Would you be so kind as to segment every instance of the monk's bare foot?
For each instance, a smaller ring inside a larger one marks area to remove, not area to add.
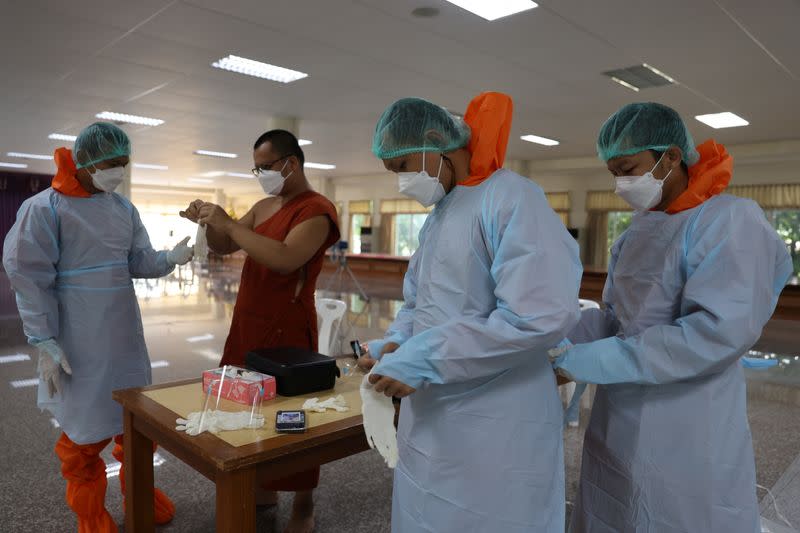
[[[315,525],[313,495],[312,491],[295,492],[291,517],[283,533],[312,533]]]

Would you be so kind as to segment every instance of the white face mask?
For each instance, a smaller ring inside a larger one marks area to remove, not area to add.
[[[440,162],[436,177],[431,177],[425,170],[425,153],[423,153],[423,169],[419,172],[399,172],[398,176],[399,192],[420,202],[423,206],[428,207],[435,204],[443,198],[446,194],[442,184],[438,179],[441,171],[444,156],[440,156]]]
[[[284,164],[280,171],[260,169],[258,173],[258,180],[266,195],[278,195],[282,190],[287,179],[292,175],[293,171],[289,173],[289,175],[284,178],[282,173],[288,163],[288,159]]]
[[[648,210],[659,204],[662,198],[663,188],[663,184],[672,172],[672,168],[663,179],[659,180],[654,177],[653,172],[663,158],[663,154],[652,170],[641,176],[625,176],[616,178],[616,186],[615,193],[623,199],[636,210]]]
[[[108,169],[96,169],[95,173],[91,174],[92,180],[95,187],[105,192],[113,192],[124,180],[127,173],[127,165],[123,167],[116,167]]]

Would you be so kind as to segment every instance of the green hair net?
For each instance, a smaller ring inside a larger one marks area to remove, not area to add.
[[[677,146],[682,150],[684,162],[690,167],[700,159],[692,137],[678,113],[665,105],[650,102],[628,104],[615,113],[605,122],[600,131],[597,143],[598,156],[606,162],[613,158],[635,154],[647,150],[665,151],[672,146]]]
[[[97,122],[87,127],[80,132],[74,144],[73,157],[78,169],[90,166],[102,161],[122,156],[130,156],[131,150],[130,140],[125,132],[114,124],[103,122]]]
[[[411,153],[424,152],[449,152],[466,146],[470,139],[470,128],[465,122],[438,105],[419,98],[405,98],[395,102],[386,109],[377,124],[373,142],[372,151],[379,159],[389,159]]]

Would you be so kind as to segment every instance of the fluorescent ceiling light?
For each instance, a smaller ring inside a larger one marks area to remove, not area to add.
[[[136,168],[148,169],[157,170],[164,170],[162,171],[168,170],[168,166],[163,165],[149,164],[138,163],[134,163],[133,166]]]
[[[223,176],[225,175],[225,171],[212,171],[210,172],[206,172],[199,175],[202,177],[207,178],[211,178]]]
[[[103,120],[109,120],[115,122],[119,122],[131,124],[150,126],[158,126],[164,123],[164,121],[159,119],[125,114],[117,113],[108,111],[104,111],[97,114],[96,117]]]
[[[446,0],[449,2],[489,21],[494,20],[536,8],[538,4],[529,0]]]
[[[23,169],[28,167],[28,164],[10,163],[4,162],[0,162],[0,167],[7,168],[12,168]]]
[[[303,165],[307,168],[323,170],[331,170],[336,168],[336,166],[334,165],[328,164],[324,164],[309,162],[307,162]]]
[[[232,159],[238,157],[238,155],[233,153],[228,153],[212,151],[204,150],[196,150],[193,154],[213,157],[226,158]]]
[[[215,183],[213,179],[193,178],[188,178],[187,180],[188,182],[197,183],[210,184]]]
[[[730,112],[723,112],[721,113],[699,115],[694,117],[699,121],[715,129],[718,129],[745,126],[749,125],[749,122],[735,114]]]
[[[298,139],[298,142],[300,146],[310,145],[313,144],[311,140],[302,139]]]
[[[32,378],[34,379],[15,380],[10,382],[10,385],[14,388],[22,388],[35,386],[39,384],[39,378]]]
[[[642,66],[646,68],[655,74],[663,78],[674,85],[676,82],[673,78],[663,72],[652,66],[646,63],[643,63]]]
[[[55,133],[51,133],[48,137],[49,139],[56,140],[61,140],[65,141],[74,142],[77,138],[77,136],[63,134]]]
[[[13,354],[15,355],[0,356],[0,364],[3,364],[15,362],[29,361],[30,357],[26,354]]]
[[[211,64],[213,67],[242,74],[283,83],[289,83],[307,77],[308,74],[258,61],[253,60],[233,55],[229,56],[216,61]]]
[[[25,159],[46,160],[53,160],[53,156],[51,155],[33,154],[13,152],[9,152],[6,154],[10,157],[21,158]]]
[[[216,337],[212,334],[208,333],[207,334],[186,338],[186,341],[190,343],[202,342],[203,341],[213,340]]]
[[[616,77],[611,76],[613,77],[610,78],[615,82],[623,86],[636,92],[639,92],[639,88],[627,82]]]
[[[528,142],[535,143],[547,146],[555,146],[560,144],[558,141],[535,135],[525,135],[520,137],[521,139]]]
[[[249,179],[253,179],[256,177],[251,173],[244,173],[228,172],[224,175],[231,177],[245,178]]]

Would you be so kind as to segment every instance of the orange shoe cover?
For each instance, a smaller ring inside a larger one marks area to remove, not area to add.
[[[173,518],[175,514],[175,505],[163,492],[156,488],[154,490],[154,520],[156,524],[161,525],[169,523]],[[112,454],[123,466],[124,463],[123,436],[119,435],[114,438],[115,445]],[[123,507],[124,505],[125,484],[124,467],[121,467],[119,475],[120,485],[123,495]],[[153,447],[155,452],[156,446]]]
[[[78,445],[71,441],[63,432],[55,447],[55,452],[62,462],[62,475],[67,481],[66,502],[78,517],[78,533],[117,533],[117,526],[104,506],[104,502],[107,485],[106,466],[99,454],[109,443],[110,439],[87,445]]]

